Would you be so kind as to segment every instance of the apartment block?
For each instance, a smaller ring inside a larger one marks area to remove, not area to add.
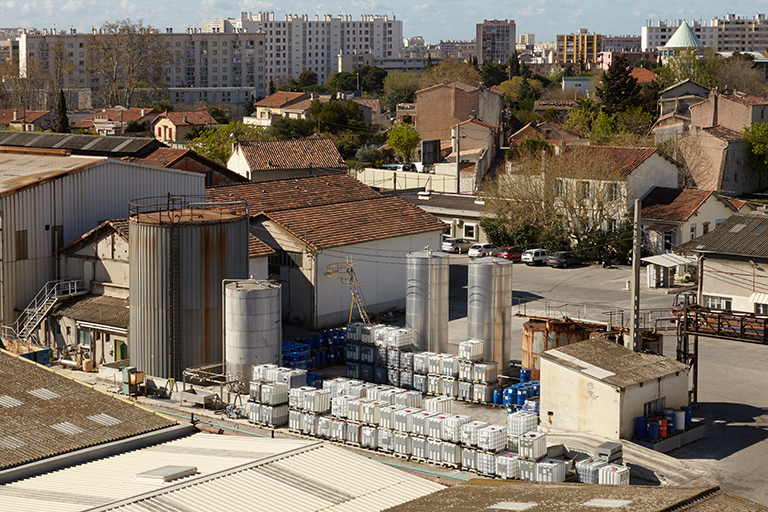
[[[603,37],[603,51],[608,52],[639,52],[641,48],[641,36],[627,35],[620,35],[616,36],[610,35]]]
[[[556,38],[556,58],[558,64],[579,63],[593,63],[598,61],[598,56],[603,50],[603,34],[589,33],[587,29],[580,29],[578,33],[557,35]]]
[[[524,46],[534,46],[536,42],[534,33],[521,33],[519,37],[518,43]]]
[[[454,40],[441,40],[439,44],[439,56],[441,57],[449,56],[464,60],[470,59],[476,55],[476,40]]]
[[[719,28],[717,25],[717,17],[710,20],[685,20],[681,19],[671,20],[648,20],[645,26],[641,28],[641,41],[642,51],[654,51],[658,48],[664,46],[674,34],[681,25],[685,22],[689,25],[693,32],[705,46],[719,51]]]
[[[505,63],[515,50],[516,44],[516,25],[514,20],[484,20],[483,22],[476,25],[476,56],[479,64],[488,59],[496,63]]]
[[[765,14],[758,14],[753,17],[740,16],[733,14],[728,14],[720,18],[714,17],[709,20],[648,20],[645,27],[641,29],[641,43],[644,49],[653,50],[664,45],[684,22],[688,24],[705,47],[712,48],[716,51],[729,52],[737,51],[741,52],[750,51],[764,53],[768,48],[768,21]]]
[[[402,21],[383,15],[362,15],[359,20],[353,20],[351,15],[343,15],[336,17],[329,15],[315,16],[313,21],[305,14],[301,15],[287,14],[282,20],[275,17],[274,12],[242,13],[239,19],[232,18],[204,20],[203,33],[263,33],[265,38],[264,47],[264,72],[266,82],[284,76],[298,78],[302,71],[309,70],[317,73],[319,82],[325,81],[331,73],[336,71],[338,66],[337,56],[341,54],[370,53],[374,59],[397,57],[402,46]]]

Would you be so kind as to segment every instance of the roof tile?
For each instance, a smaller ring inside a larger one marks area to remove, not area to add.
[[[264,171],[294,169],[314,169],[321,168],[342,170],[348,168],[331,139],[319,138],[307,138],[305,139],[253,141],[243,141],[239,143],[251,171]]]
[[[726,142],[738,141],[742,140],[742,133],[720,126],[715,126],[713,127],[703,128],[702,130],[706,133]]]
[[[706,201],[714,192],[709,190],[687,189],[682,189],[662,187],[655,187],[642,201],[642,215],[644,219],[683,222],[687,221]]]
[[[167,111],[159,115],[153,122],[153,124],[158,122],[163,119],[167,119],[175,125],[177,126],[186,125],[196,126],[203,125],[217,125],[218,123],[207,110],[204,106],[188,111]]]
[[[650,157],[658,152],[656,147],[631,147],[609,146],[593,146],[569,145],[569,151],[582,152],[585,156],[585,161],[597,161],[603,159],[615,167],[625,176],[629,175]]]
[[[278,108],[283,107],[298,100],[302,100],[309,97],[308,94],[301,92],[278,91],[260,100],[253,105],[257,107]]]

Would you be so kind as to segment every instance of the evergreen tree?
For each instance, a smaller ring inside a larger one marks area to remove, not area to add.
[[[631,76],[631,69],[625,57],[619,55],[613,61],[607,71],[603,74],[602,81],[595,89],[607,114],[611,116],[617,115],[629,107],[638,104],[639,100],[639,87],[635,78]]]
[[[58,133],[67,133],[70,131],[69,127],[69,123],[67,115],[67,111],[66,100],[64,95],[63,90],[60,89],[56,112],[57,116],[57,122],[55,131]]]
[[[269,95],[275,94],[277,91],[274,81],[270,80],[269,85]]]
[[[508,69],[508,79],[510,80],[516,76],[520,76],[520,63],[515,50],[507,61]]]
[[[521,63],[520,66],[520,76],[527,79],[532,79],[533,75],[529,67],[525,63]]]

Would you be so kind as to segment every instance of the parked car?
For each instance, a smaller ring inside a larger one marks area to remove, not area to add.
[[[548,266],[565,268],[568,266],[577,265],[581,263],[581,258],[577,256],[570,252],[560,251],[552,254],[548,257],[546,262]]]
[[[527,265],[540,265],[546,263],[548,256],[549,258],[550,252],[545,249],[532,249],[524,252],[521,257],[521,261]]]
[[[512,246],[513,247],[504,247],[498,252],[497,257],[506,259],[514,261],[520,261],[523,253],[517,248]]]
[[[473,244],[473,243],[465,239],[461,238],[448,238],[443,240],[441,249],[445,252],[458,253],[466,253]]]
[[[490,255],[492,256],[497,253],[499,248],[493,244],[487,243],[482,244],[478,244],[472,245],[469,249],[468,254],[470,258],[475,258],[482,257]]]
[[[685,307],[695,305],[697,304],[698,295],[696,291],[687,290],[687,291],[678,292],[673,300],[673,304],[671,308],[671,313],[673,316],[677,316],[681,315]]]

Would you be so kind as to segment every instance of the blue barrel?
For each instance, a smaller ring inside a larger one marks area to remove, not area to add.
[[[646,438],[648,426],[648,422],[646,417],[642,416],[636,418],[635,436],[639,438]]]
[[[647,432],[646,439],[653,441],[659,440],[659,422],[655,420],[647,422]]]
[[[685,427],[687,427],[691,425],[692,421],[692,408],[689,406],[682,406],[679,408],[685,411]]]
[[[527,389],[523,387],[522,387],[518,389],[516,404],[516,405],[521,406],[523,406],[527,397]]]
[[[520,374],[520,382],[523,383],[529,382],[531,379],[531,370],[529,369],[521,369]]]
[[[665,413],[665,417],[667,421],[667,428],[668,436],[673,434],[676,430],[675,420],[676,420],[674,413],[673,411],[671,414],[669,414]]]
[[[499,405],[503,404],[503,390],[497,389],[495,389],[493,394],[494,404]]]
[[[318,365],[318,366],[322,367],[326,366],[327,362],[326,359],[326,353],[324,350],[323,352],[319,352]]]
[[[312,340],[312,348],[317,349],[321,349],[323,345],[323,338],[321,334],[315,334]]]

